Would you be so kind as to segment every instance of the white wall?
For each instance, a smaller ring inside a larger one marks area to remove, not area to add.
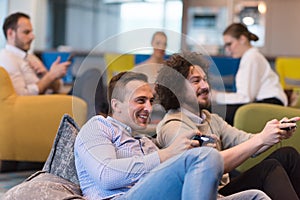
[[[67,5],[66,28],[66,45],[70,45],[73,49],[82,50],[90,50],[106,39],[110,37],[110,36],[119,32],[119,5],[107,6],[102,4],[101,1],[91,1],[73,0],[69,0]],[[113,45],[111,48],[115,47],[117,45]]]
[[[265,46],[260,48],[263,53],[268,56],[278,56],[282,55],[287,56],[300,56],[300,14],[299,16],[300,0],[264,0],[267,5],[266,21],[265,22],[266,26],[265,33]],[[236,4],[244,0],[228,0],[224,1],[216,0],[183,0],[188,2],[188,6],[227,6],[229,12],[233,11]],[[231,16],[228,21],[228,25],[233,22],[233,16]],[[251,0],[247,1],[251,3]],[[243,2],[247,2],[246,0]]]
[[[271,56],[277,56],[281,55],[292,56],[300,56],[300,43],[299,39],[300,27],[300,15],[298,14],[300,6],[300,0],[264,0],[267,4],[266,25],[266,31],[265,46],[261,48],[262,52],[266,55]],[[89,16],[89,14],[81,15],[77,18],[72,15],[73,10],[68,10],[70,15],[66,18],[72,22],[67,26],[77,26],[67,31],[68,37],[67,42],[71,44],[75,41],[79,48],[84,48],[92,44],[96,44],[113,34],[110,34],[119,32],[115,30],[118,27],[117,10],[112,10],[101,7],[102,12],[92,16]],[[33,47],[36,50],[42,50],[47,48],[47,0],[8,0],[8,6],[7,13],[11,13],[17,11],[25,12],[31,16],[36,38]],[[199,6],[209,5],[228,6],[230,11],[232,5],[242,0],[228,0],[224,1],[216,0],[188,0],[190,6]],[[91,32],[85,32],[85,29],[93,27]],[[97,35],[93,40],[91,34]],[[88,1],[80,1],[77,2],[85,3]],[[0,4],[1,9],[3,9],[2,4]],[[0,40],[3,44],[3,39]]]
[[[7,16],[7,10],[8,4],[7,0],[0,0],[0,23],[2,28],[2,25],[6,16]],[[5,45],[5,38],[1,28],[0,41],[0,48],[3,48]]]
[[[300,14],[299,16],[300,0],[266,0],[267,4],[266,34],[266,45],[262,50],[266,55],[273,56],[300,56]]]

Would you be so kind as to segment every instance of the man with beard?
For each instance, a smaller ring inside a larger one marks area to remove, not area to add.
[[[34,39],[33,28],[28,15],[23,13],[18,12],[10,15],[5,19],[3,26],[3,30],[7,43],[4,49],[1,50],[0,55],[0,66],[4,67],[10,75],[12,82],[17,94],[22,95],[33,95],[44,94],[46,91],[55,93],[59,91],[61,84],[60,79],[67,73],[67,69],[70,64],[70,61],[60,63],[60,56],[55,60],[48,71],[41,61],[34,55],[28,53],[32,42]]]
[[[296,125],[296,121],[300,121],[300,117],[295,117],[291,119],[284,118],[280,121],[276,119],[269,121],[261,132],[256,134],[251,134],[237,129],[226,123],[221,117],[206,110],[210,105],[210,90],[207,75],[207,62],[204,56],[196,53],[173,54],[166,62],[166,66],[158,74],[156,90],[161,104],[167,111],[167,113],[162,121],[157,125],[157,141],[160,146],[165,148],[172,144],[176,138],[188,131],[195,130],[199,130],[201,134],[211,137],[213,142],[206,144],[219,150],[224,157],[224,174],[220,186],[219,194],[226,196],[238,192],[250,189],[258,189],[263,191],[273,199],[298,199],[300,196],[300,161],[299,154],[293,147],[285,147],[277,150],[259,164],[231,180],[226,172],[229,172],[239,165],[248,158],[264,151],[284,139],[288,139],[293,135]],[[294,120],[293,122],[285,123],[280,122],[290,120]],[[292,129],[284,130],[284,128],[293,127]]]

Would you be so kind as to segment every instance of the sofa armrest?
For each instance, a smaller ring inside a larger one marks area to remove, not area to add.
[[[234,126],[239,129],[243,130],[250,133],[257,133],[261,131],[269,120],[276,119],[280,120],[284,117],[291,118],[296,116],[300,116],[300,109],[290,107],[286,107],[272,104],[256,103],[250,103],[239,108],[235,115],[234,122]],[[269,149],[265,152],[254,158],[250,158],[237,168],[240,171],[244,171],[255,165],[266,157],[272,152],[277,149],[284,146],[291,146],[300,151],[300,129],[297,129],[292,137],[286,140],[281,141],[280,143],[275,145]]]
[[[5,108],[5,115],[0,116],[0,121],[5,122],[0,128],[0,160],[30,161],[39,162],[43,162],[46,160],[49,153],[61,119],[65,113],[73,117],[80,126],[86,121],[87,105],[83,100],[77,97],[65,95],[39,95],[37,96],[15,96],[5,101],[3,108]]]

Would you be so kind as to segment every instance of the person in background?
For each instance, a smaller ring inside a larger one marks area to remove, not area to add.
[[[288,105],[287,97],[279,81],[278,75],[274,71],[267,60],[259,51],[259,50],[251,45],[251,41],[257,41],[259,38],[255,34],[251,33],[245,25],[240,23],[233,23],[224,30],[223,37],[225,49],[233,58],[241,58],[238,70],[235,78],[236,88],[236,92],[225,92],[213,90],[212,93],[212,100],[219,104],[226,105],[227,111],[225,120],[230,124],[233,125],[234,114],[238,108],[242,105],[253,102],[276,104],[286,106]]]
[[[148,76],[148,81],[151,85],[153,90],[154,96],[156,96],[155,93],[154,87],[158,72],[162,66],[165,59],[167,44],[167,35],[162,31],[158,31],[153,34],[151,41],[151,45],[153,48],[153,52],[149,58],[143,62],[142,62],[135,66],[133,70],[131,71],[142,73]],[[145,130],[141,130],[141,134],[155,135],[156,133],[156,126],[158,122],[162,119],[165,114],[165,111],[161,105],[155,100],[153,106],[153,111],[151,116],[151,120]]]
[[[35,38],[30,18],[26,13],[17,12],[6,17],[3,26],[3,31],[7,42],[5,48],[0,51],[0,66],[4,67],[9,74],[17,94],[20,95],[34,95],[43,94],[47,92],[56,93],[59,91],[62,83],[60,79],[67,73],[67,68],[71,63],[68,61],[60,63],[60,57],[58,57],[52,65],[49,72],[38,57],[33,54],[28,53],[32,42]]]
[[[149,83],[151,83],[155,82],[158,72],[165,59],[165,51],[167,47],[167,35],[162,31],[158,31],[153,34],[151,41],[151,45],[153,48],[153,52],[150,57],[146,60],[140,63],[136,66],[134,70],[145,74],[148,76]]]
[[[167,47],[167,35],[162,31],[158,31],[154,33],[151,40],[151,45],[153,48],[153,52],[149,59],[148,59],[141,64],[150,63],[157,63],[162,64],[164,60],[165,54],[166,56],[165,51]]]
[[[274,119],[269,121],[261,132],[256,134],[252,134],[239,130],[225,122],[221,117],[216,114],[211,114],[207,109],[210,105],[210,88],[207,75],[208,67],[208,62],[205,57],[199,54],[186,52],[188,53],[174,54],[166,61],[166,66],[162,68],[158,76],[156,90],[160,102],[168,112],[157,127],[157,142],[160,147],[166,148],[174,142],[180,135],[193,130],[199,130],[202,135],[210,136],[214,140],[204,144],[218,149],[224,155],[224,160],[225,172],[220,185],[219,193],[223,195],[228,195],[250,189],[258,189],[263,191],[272,199],[298,199],[300,196],[300,157],[298,151],[291,147],[286,147],[280,148],[270,155],[263,161],[249,170],[230,180],[228,172],[234,169],[248,158],[259,154],[282,140],[290,138],[296,130],[294,129],[282,130],[291,126],[296,126],[296,122],[284,123],[280,122],[290,120],[284,117],[281,121]],[[296,116],[292,120],[299,121],[300,117]]]

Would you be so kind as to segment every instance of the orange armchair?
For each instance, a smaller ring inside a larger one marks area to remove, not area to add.
[[[0,108],[1,112],[0,119],[0,160],[17,161],[44,162],[48,156],[61,119],[65,113],[66,113],[73,117],[80,126],[86,121],[87,107],[86,102],[77,97],[65,95],[49,95],[27,96],[20,96],[16,94],[9,76],[7,72],[4,68],[0,67]]]

